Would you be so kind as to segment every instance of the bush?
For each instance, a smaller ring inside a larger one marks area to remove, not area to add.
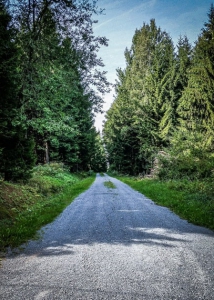
[[[158,176],[161,179],[180,179],[185,178],[189,180],[195,180],[209,178],[213,178],[214,168],[214,157],[211,148],[206,145],[202,134],[190,134],[187,138],[186,133],[182,135],[177,134],[172,142],[171,147],[165,151],[166,155],[159,155],[158,160],[159,161]]]
[[[43,176],[43,175],[50,176],[54,176],[58,174],[59,173],[63,173],[65,170],[64,164],[63,163],[59,163],[55,162],[50,164],[40,165],[36,166],[33,170],[34,174],[40,175]]]
[[[204,153],[203,157],[199,158],[192,155],[180,155],[176,157],[171,156],[169,157],[159,157],[159,164],[158,176],[161,180],[170,179],[180,179],[185,178],[191,180],[195,180],[208,178],[212,178],[213,176],[214,164],[214,160],[211,156]]]

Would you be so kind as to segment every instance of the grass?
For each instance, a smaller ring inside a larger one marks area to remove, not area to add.
[[[72,202],[72,200],[89,187],[95,179],[95,175],[89,176],[86,174],[75,175],[70,173],[63,169],[63,167],[56,164],[43,167],[41,166],[35,169],[33,177],[27,184],[15,184],[4,182],[0,182],[0,252],[4,251],[9,246],[12,248],[19,246],[28,240],[33,238],[37,238],[36,233],[42,226],[51,222],[62,212],[64,208]]]
[[[214,230],[214,186],[212,181],[193,181],[193,182],[185,180],[175,181],[161,181],[153,179],[140,179],[128,177],[116,176],[117,178],[143,194],[153,200],[156,204],[167,207],[177,214],[182,218],[187,220],[193,224],[203,226]]]
[[[110,181],[106,181],[104,182],[104,186],[105,186],[112,189],[116,188],[116,186],[109,180]]]

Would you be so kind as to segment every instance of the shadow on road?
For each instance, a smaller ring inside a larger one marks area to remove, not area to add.
[[[111,178],[117,187],[116,189],[107,189],[103,184],[106,178],[99,177],[88,191],[81,195],[52,223],[43,228],[41,238],[36,241],[30,241],[25,248],[24,253],[26,255],[46,256],[71,255],[75,253],[78,245],[85,245],[92,246],[96,244],[109,244],[116,245],[120,244],[129,247],[133,245],[157,246],[158,247],[172,248],[179,247],[180,243],[191,243],[191,234],[210,235],[213,239],[214,233],[202,227],[195,226],[180,218],[166,208],[155,205],[152,201],[115,179]]]

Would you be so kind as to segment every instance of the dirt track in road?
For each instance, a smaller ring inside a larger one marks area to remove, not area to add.
[[[149,300],[162,299],[166,300],[170,299],[195,300],[203,299],[210,300],[214,299],[214,233],[204,228],[195,226],[180,218],[166,208],[155,205],[153,202],[121,182],[111,177],[98,175],[93,185],[85,192],[75,199],[55,221],[43,228],[43,234],[41,240],[29,242],[24,251],[17,255],[9,255],[0,270],[0,299],[32,299],[76,299],[142,299]],[[103,183],[110,180],[117,188],[108,188]]]

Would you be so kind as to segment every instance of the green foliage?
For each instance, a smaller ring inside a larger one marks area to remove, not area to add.
[[[0,1],[0,83],[1,81],[0,90],[0,172],[5,180],[12,180],[25,179],[29,178],[31,169],[35,163],[34,146],[34,141],[32,137],[28,137],[24,126],[15,124],[14,121],[20,113],[20,105],[19,92],[20,78],[18,70],[18,65],[17,61],[19,52],[14,41],[17,32],[11,24],[11,17],[6,9],[4,1]]]
[[[97,132],[95,139],[93,155],[92,154],[90,166],[93,171],[96,172],[106,172],[107,168],[107,161],[106,152],[102,138],[100,134],[98,133]]]
[[[214,57],[213,52],[214,46],[213,42],[214,28],[214,8],[211,4],[208,19],[194,47],[189,44],[187,37],[180,37],[176,52],[168,34],[157,27],[154,19],[135,32],[130,50],[126,49],[125,56],[127,65],[125,70],[118,70],[118,81],[116,85],[116,97],[110,109],[107,113],[104,131],[104,138],[109,157],[110,167],[109,172],[116,177],[119,173],[126,174],[138,174],[143,175],[148,174],[151,170],[155,170],[162,181],[154,180],[139,180],[135,178],[118,177],[123,181],[152,199],[157,203],[168,207],[184,218],[193,223],[214,229],[214,194],[213,190],[214,160],[213,152],[214,108],[213,96],[214,92]]]
[[[166,150],[166,155],[159,155],[159,170],[158,175],[160,179],[180,179],[185,178],[191,180],[195,180],[207,178],[213,178],[214,162],[214,157],[208,148],[205,147],[204,143],[206,143],[205,137],[202,135],[200,135],[196,132],[189,133],[184,131],[183,133],[180,132],[175,135],[171,142],[171,147]]]
[[[112,169],[114,168],[120,172],[132,174],[145,173],[149,173],[152,166],[152,161],[155,154],[165,143],[166,138],[161,136],[160,127],[164,127],[165,132],[167,127],[167,134],[168,134],[170,121],[162,120],[163,116],[166,120],[166,115],[169,111],[169,104],[167,108],[165,103],[171,103],[170,92],[169,92],[171,81],[171,70],[174,65],[174,58],[173,45],[171,39],[167,33],[156,26],[155,20],[151,20],[149,24],[144,24],[140,30],[136,30],[133,40],[132,46],[130,50],[126,49],[125,56],[127,64],[125,71],[118,69],[118,81],[116,87],[116,97],[110,109],[107,113],[104,129],[104,138],[107,150],[109,154],[109,161]],[[173,127],[174,121],[170,126]],[[173,115],[175,109],[173,107]]]
[[[214,57],[213,52],[214,42],[213,38],[214,30],[214,8],[212,4],[208,16],[209,18],[203,29],[201,34],[199,37],[193,52],[193,59],[191,67],[188,74],[188,84],[184,91],[179,104],[179,110],[178,110],[181,120],[181,128],[185,128],[190,134],[193,131],[206,137],[206,141],[205,148],[209,147],[212,153],[214,144],[213,142],[214,118],[214,102],[213,98],[214,88]]]
[[[2,153],[1,161],[2,163],[1,167],[4,174],[4,179],[7,181],[28,180],[31,177],[32,169],[35,164],[36,159],[34,151],[35,147],[34,139],[30,138],[26,138],[21,128],[19,133],[15,134],[12,139],[4,143],[5,148]],[[15,152],[15,157],[14,155]]]
[[[95,154],[96,133],[93,126],[94,120],[94,112],[101,110],[103,100],[101,95],[109,90],[109,84],[106,79],[105,72],[101,71],[103,64],[97,53],[101,46],[107,46],[107,39],[103,37],[95,37],[93,33],[93,24],[97,22],[92,19],[92,15],[101,13],[97,7],[96,1],[81,0],[74,4],[70,1],[47,1],[39,0],[19,1],[14,5],[8,1],[9,16],[2,0],[0,4],[0,80],[2,84],[0,88],[0,174],[7,180],[29,179],[31,168],[37,163],[43,164],[52,161],[60,161],[66,164],[73,171],[89,171],[90,163]]]
[[[42,165],[37,165],[33,170],[35,176],[53,176],[51,177],[58,176],[60,174],[65,174],[65,171],[67,171],[63,163],[51,162],[50,164]]]
[[[160,178],[179,178],[200,179],[213,177],[213,168],[214,104],[213,100],[214,88],[214,57],[213,53],[214,15],[214,9],[212,4],[207,21],[194,47],[190,45],[187,36],[180,37],[176,51],[169,35],[156,26],[155,20],[151,20],[149,24],[145,24],[135,32],[130,50],[125,49],[126,70],[117,69],[118,79],[116,86],[116,97],[111,107],[107,113],[104,129],[104,139],[109,158],[110,170],[115,170],[121,173],[135,175],[140,173],[144,175],[149,174],[154,167],[154,162],[160,152],[165,151],[168,156],[160,157],[159,174]]]
[[[83,179],[78,175],[70,174],[64,170],[62,164],[55,163],[48,166],[40,166],[34,169],[32,178],[26,185],[14,184],[3,182],[0,185],[0,251],[2,251],[9,246],[13,248],[22,244],[31,238],[38,238],[35,234],[38,229],[42,226],[54,220],[62,211],[76,196],[88,188],[96,176],[88,176]]]
[[[162,105],[161,110],[162,116],[161,120],[159,124],[160,136],[165,142],[167,146],[171,139],[175,129],[179,125],[178,110],[178,103],[183,91],[187,85],[188,82],[187,75],[188,70],[191,64],[191,46],[186,36],[184,37],[180,37],[177,47],[177,52],[172,59],[169,69],[165,76],[163,77],[162,82],[163,83],[160,95]]]

